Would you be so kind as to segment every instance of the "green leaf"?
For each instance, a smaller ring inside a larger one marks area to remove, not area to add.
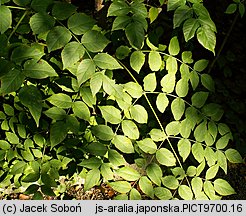
[[[156,100],[156,105],[158,110],[162,113],[164,113],[169,104],[169,100],[166,94],[164,93],[159,93]]]
[[[91,170],[86,174],[84,186],[84,191],[86,191],[93,187],[94,186],[99,184],[100,176],[100,171],[97,169],[93,169]]]
[[[215,141],[216,138],[218,133],[218,129],[216,123],[213,121],[209,121],[208,126],[208,132],[209,132]]]
[[[121,168],[117,170],[116,169],[116,174],[123,178],[124,180],[131,181],[136,181],[141,177],[139,173],[134,169],[128,166],[126,166]]]
[[[40,12],[46,12],[46,11],[48,7],[49,6],[54,2],[51,0],[42,0],[44,1],[36,0],[32,0],[31,6],[35,11]]]
[[[130,109],[130,113],[133,119],[137,122],[141,124],[147,123],[148,119],[148,114],[145,108],[141,105],[138,104],[133,106]]]
[[[28,186],[24,193],[25,194],[33,194],[37,192],[39,188],[39,185],[35,184],[30,184],[32,185]],[[33,198],[35,201],[34,197]],[[33,182],[32,180],[31,182]]]
[[[97,126],[93,126],[91,129],[92,133],[97,137],[102,140],[107,141],[112,140],[112,139],[114,136],[113,130],[108,126],[106,125],[96,125]]]
[[[203,187],[203,182],[201,178],[199,177],[194,177],[191,181],[192,191],[194,192],[196,199],[202,191]]]
[[[146,18],[147,18],[148,14],[147,15],[147,10],[145,4],[142,3],[142,0],[138,1],[134,1],[131,5],[131,10],[133,11],[133,15],[134,13],[137,17]]]
[[[82,60],[79,65],[77,71],[77,75],[76,73],[78,82],[79,86],[80,85],[82,84],[92,77],[92,76],[95,72],[96,70],[96,66],[93,60],[89,59],[84,59],[86,60]]]
[[[185,97],[188,93],[189,88],[188,81],[187,79],[183,78],[179,80],[176,84],[176,89],[175,89],[178,96],[181,97]]]
[[[79,43],[75,41],[72,41],[66,45],[62,51],[61,56],[62,57],[63,69],[70,67],[77,62],[84,56],[85,50],[83,46]]]
[[[117,166],[125,165],[126,162],[122,154],[121,155],[118,151],[110,149],[108,152],[108,157],[109,161],[112,165]]]
[[[100,53],[96,55],[93,60],[94,60],[95,64],[99,67],[103,69],[107,69],[111,70],[118,69],[123,69],[123,68],[117,61],[117,60],[110,55],[106,53]]]
[[[149,16],[150,22],[151,24],[154,20],[155,21],[162,9],[161,8],[151,7],[149,10]]]
[[[179,7],[175,10],[173,20],[173,28],[177,28],[178,27],[186,20],[192,17],[193,14],[191,8],[189,6],[185,5]]]
[[[230,149],[232,148],[228,149],[225,151],[226,158],[232,163],[242,163],[243,161],[242,157],[238,151],[234,149]]]
[[[189,64],[193,63],[192,54],[192,52],[190,51],[185,51],[183,52],[182,53],[182,61],[185,63]]]
[[[176,83],[176,78],[175,74],[166,74],[161,80],[162,91],[166,93],[172,93],[175,87]]]
[[[69,16],[68,23],[68,27],[74,34],[79,35],[85,34],[88,31],[92,29],[95,23],[96,23],[94,19],[87,15],[83,13],[75,13],[75,14],[70,17]]]
[[[222,179],[216,179],[214,182],[214,190],[219,194],[223,196],[226,196],[237,193],[235,191],[227,181]]]
[[[75,115],[76,116],[87,121],[91,120],[90,119],[90,111],[88,107],[84,102],[80,101],[75,101],[77,102],[74,102],[72,106],[73,110],[73,111]]]
[[[209,93],[208,92],[204,92],[200,91],[202,92],[197,92],[191,97],[192,105],[198,108],[204,107],[203,106],[205,103],[208,97]]]
[[[194,143],[192,146],[192,153],[195,159],[200,163],[203,161],[205,154],[204,150],[201,143]]]
[[[94,157],[90,157],[92,158],[81,160],[83,161],[79,163],[78,166],[82,166],[86,168],[93,169],[99,168],[102,164],[102,161],[98,158]]]
[[[194,132],[194,136],[196,140],[196,141],[201,142],[203,142],[205,139],[205,133],[207,130],[207,121],[204,120],[204,121],[197,126]]]
[[[237,4],[235,3],[231,3],[231,5],[230,3],[226,9],[225,13],[228,14],[232,14],[236,12],[237,8]]]
[[[135,21],[127,25],[126,29],[125,30],[126,36],[130,44],[133,48],[140,49],[142,48],[144,40],[144,36],[145,34],[143,25],[139,22]]]
[[[162,130],[153,128],[150,132],[149,134],[151,137],[151,139],[157,142],[162,141],[164,141],[167,137],[166,135]]]
[[[177,59],[172,56],[171,57],[170,55],[166,61],[166,68],[168,72],[168,73],[173,75],[176,74],[177,70],[178,70],[178,66]]]
[[[205,181],[204,184],[204,191],[208,197],[212,200],[214,200],[216,197],[214,187],[211,181]]]
[[[168,48],[169,54],[173,56],[175,56],[179,53],[180,49],[180,48],[178,39],[175,35],[170,41]]]
[[[197,172],[197,168],[194,166],[189,166],[187,169],[186,174],[190,177],[191,177],[195,176]]]
[[[114,190],[120,193],[128,193],[131,189],[132,188],[130,183],[126,181],[115,181],[117,182],[113,182],[109,183],[109,186],[113,188],[113,190]]]
[[[135,51],[131,54],[130,59],[130,64],[133,70],[134,70],[138,73],[139,73],[145,62],[145,54],[141,51]]]
[[[238,6],[240,16],[243,17],[245,13],[245,4],[244,6],[243,2],[240,2]]]
[[[54,27],[55,23],[55,19],[51,16],[46,13],[42,13],[41,12],[34,14],[30,19],[29,23],[31,28],[33,32],[33,33],[37,34],[44,33],[50,30]]]
[[[180,132],[181,136],[185,138],[189,138],[190,135],[193,128],[192,125],[192,123],[190,123],[190,120],[186,118],[187,119],[182,120],[180,124]]]
[[[134,98],[140,98],[143,94],[143,92],[142,87],[138,84],[134,82],[129,82],[125,84],[124,87],[127,92]]]
[[[114,179],[114,174],[111,169],[111,167],[109,163],[103,163],[100,168],[101,174],[106,181]]]
[[[130,192],[130,200],[141,200],[141,195],[138,191],[137,189],[133,188],[132,188]]]
[[[56,120],[63,120],[66,116],[66,112],[62,109],[58,107],[53,107],[49,109],[44,112],[44,114],[48,116],[50,118]]]
[[[111,6],[109,7],[107,16],[119,16],[126,15],[129,11],[130,13],[130,7],[126,2],[122,1],[115,1],[109,5]]]
[[[160,54],[158,53],[160,52],[155,51],[151,51],[149,54],[148,58],[148,62],[149,66],[152,71],[156,71],[160,70],[160,69],[162,65],[162,59]]]
[[[1,34],[2,34],[11,27],[12,23],[12,15],[11,11],[8,7],[4,5],[0,5],[0,12],[1,16],[0,29]]]
[[[112,31],[123,29],[125,29],[126,26],[130,23],[131,23],[132,20],[131,17],[130,17],[126,15],[122,16],[120,16],[116,17],[113,23],[112,27]]]
[[[68,128],[66,124],[65,123],[61,121],[59,121],[55,122],[55,123],[51,125],[50,134],[50,139],[52,149],[54,147],[63,141],[66,137],[68,132]]]
[[[178,149],[179,153],[183,160],[184,163],[185,161],[189,155],[191,151],[191,144],[189,140],[187,139],[181,139],[180,141],[179,139],[178,145]]]
[[[105,75],[103,75],[103,88],[104,90],[108,95],[116,97],[118,99],[122,99],[123,97],[123,86],[120,85],[115,83],[115,80],[112,79]]]
[[[78,134],[80,129],[80,123],[76,117],[72,115],[67,115],[65,120],[66,122],[66,124],[68,128],[68,130],[75,134]]]
[[[56,196],[51,187],[50,186],[42,185],[41,188],[41,192],[46,195],[49,196]]]
[[[26,162],[22,161],[16,161],[16,163],[12,166],[10,170],[10,174],[14,175],[18,174],[23,173],[23,171],[26,165]]]
[[[157,86],[156,77],[155,73],[149,73],[149,74],[145,76],[143,81],[144,83],[144,90],[147,91],[153,92],[156,88]]]
[[[31,47],[26,45],[23,45],[19,46],[13,50],[11,57],[11,60],[17,63],[17,64],[21,64],[24,60],[33,59],[40,60],[40,59],[44,54],[44,47],[41,45],[37,44],[33,44]]]
[[[197,29],[197,38],[199,42],[202,46],[215,54],[216,37],[214,31],[208,26],[202,26]]]
[[[21,72],[23,71],[16,69],[12,69],[14,70],[11,70],[5,75],[1,77],[1,82],[0,93],[3,94],[7,94],[15,91],[19,89],[21,86],[25,78],[24,73]]]
[[[121,111],[113,106],[109,105],[107,106],[99,106],[100,112],[101,110],[102,115],[106,122],[110,122],[112,124],[119,124],[121,121],[122,120]]]
[[[217,140],[216,144],[216,148],[219,149],[223,149],[228,145],[230,138],[231,140],[231,135],[229,134],[227,134],[223,136],[218,140]]]
[[[125,59],[130,53],[131,51],[131,49],[127,46],[122,45],[120,46],[116,49],[116,57],[121,60]]]
[[[193,89],[194,91],[197,87],[199,83],[199,77],[197,73],[198,72],[192,71],[190,74],[190,81]]]
[[[121,124],[122,128],[122,130],[125,136],[129,137],[129,138],[134,140],[138,139],[140,134],[139,133],[138,127],[136,125],[133,121],[129,120],[123,120]]]
[[[176,164],[176,159],[173,153],[169,150],[165,148],[161,148],[157,150],[156,154],[156,158],[159,163],[166,166],[175,166]]]
[[[53,177],[46,173],[42,173],[41,176],[42,183],[46,185],[47,186],[52,187],[56,187],[57,185]]]
[[[155,187],[154,189],[154,193],[157,198],[161,200],[170,200],[172,198],[172,194],[171,191],[165,188],[161,187]]]
[[[216,150],[217,157],[217,161],[218,165],[222,168],[226,175],[227,173],[227,159],[224,153],[223,152],[218,150],[217,152]]]
[[[60,108],[70,108],[72,105],[72,100],[70,96],[63,93],[56,93],[58,94],[53,94],[52,96],[47,99],[50,103]]]
[[[193,196],[193,194],[191,188],[186,185],[182,185],[178,188],[178,192],[181,198],[185,200],[192,200]]]
[[[107,149],[104,144],[97,142],[93,142],[89,144],[86,149],[87,149],[88,152],[96,156],[104,156],[106,154],[107,150]]]
[[[205,158],[209,167],[213,166],[216,162],[217,160],[216,155],[213,149],[212,148],[207,146],[205,149],[204,154],[205,152]]]
[[[147,178],[149,177],[143,176],[142,176],[139,181],[139,186],[142,192],[148,196],[153,199],[154,197],[154,192],[153,187],[151,181]]]
[[[183,99],[179,98],[176,98],[172,101],[171,106],[171,110],[175,120],[180,120],[184,113],[185,109],[185,104]]]
[[[184,0],[169,0],[167,6],[167,10],[169,11],[177,9],[180,5],[181,6],[185,5],[186,1]]]
[[[205,59],[200,59],[202,60],[197,60],[199,61],[195,62],[194,66],[194,70],[200,72],[204,71],[208,65],[209,61]]]
[[[52,14],[56,19],[60,20],[64,20],[68,18],[75,12],[77,8],[72,4],[65,2],[55,2],[52,9]],[[65,7],[65,11],[64,9]]]
[[[87,31],[82,37],[81,42],[89,51],[97,53],[98,52],[102,52],[104,49],[110,42],[100,31],[90,30],[91,31]]]
[[[93,96],[95,96],[100,90],[102,86],[103,80],[103,73],[101,72],[97,72],[93,74],[90,80],[90,88]]]
[[[174,135],[174,136],[180,133],[180,122],[178,121],[171,121],[173,122],[169,122],[166,126],[165,130],[167,135]]]
[[[168,175],[164,177],[163,176],[162,181],[163,185],[168,188],[172,190],[174,190],[178,188],[179,184],[179,182],[175,176],[172,175]]]
[[[58,75],[54,69],[53,69],[51,65],[49,65],[46,61],[41,59],[37,62],[36,60],[30,60],[26,62],[25,61],[23,73],[28,77],[30,78],[39,79],[45,79],[43,78],[58,76]]]
[[[14,116],[15,112],[14,114],[14,108],[8,104],[3,104],[3,109],[5,114],[9,116]]]
[[[229,127],[227,127],[229,126],[223,123],[219,123],[218,126],[219,133],[223,136],[224,135],[231,132]]]
[[[200,25],[198,20],[194,18],[190,18],[186,20],[183,25],[183,32],[186,43],[187,42],[194,37],[195,34]]]
[[[134,153],[134,148],[132,143],[130,139],[122,135],[117,135],[113,138],[112,142],[118,150],[119,149],[121,152],[129,154],[131,153]]]
[[[202,85],[210,91],[214,92],[215,88],[214,86],[214,82],[212,78],[209,74],[203,74],[202,73],[201,78]]]
[[[217,174],[219,169],[219,165],[218,164],[211,166],[206,172],[205,178],[207,179],[205,180],[209,180],[214,178]]]
[[[14,3],[20,6],[25,6],[29,4],[30,4],[31,0],[13,0]],[[4,4],[4,1],[3,2]],[[7,0],[7,2],[8,2],[8,1]]]
[[[4,140],[0,140],[0,149],[5,150],[7,150],[11,148],[11,146],[8,142]]]
[[[196,172],[196,176],[199,176],[202,172],[204,170],[206,163],[204,158],[201,163],[197,166]]]
[[[42,97],[41,93],[35,86],[31,85],[27,86],[24,86],[19,92],[19,98],[22,104],[28,108],[35,121],[37,126],[39,126],[39,120],[41,116],[42,108]]]
[[[156,145],[151,138],[146,138],[140,141],[137,141],[138,147],[143,151],[148,154],[153,154],[157,151],[157,147]]]
[[[149,177],[151,181],[155,183],[156,185],[161,186],[161,182],[162,172],[161,168],[156,163],[152,163],[148,165],[146,169],[147,176]]]
[[[221,105],[213,103],[208,103],[210,104],[205,104],[202,110],[203,112],[206,116],[210,116],[213,121],[219,121],[221,118],[224,112],[221,106]]]
[[[93,105],[97,104],[96,103],[96,97],[92,95],[92,93],[89,87],[82,87],[84,88],[80,88],[80,94],[82,98],[82,99],[89,107],[93,108]]]
[[[72,37],[70,32],[67,28],[60,26],[56,26],[48,33],[46,41],[47,43],[48,50],[49,52],[62,48],[70,41]]]

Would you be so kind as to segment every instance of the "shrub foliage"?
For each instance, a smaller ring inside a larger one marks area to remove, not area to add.
[[[228,145],[233,138],[228,126],[220,121],[223,114],[222,107],[209,99],[215,88],[213,79],[206,71],[208,61],[204,59],[194,60],[187,44],[198,42],[200,49],[206,49],[215,54],[216,36],[216,26],[212,20],[208,11],[200,0],[180,0],[156,1],[147,5],[141,0],[117,0],[105,2],[106,17],[86,11],[81,11],[75,6],[67,2],[48,0],[2,0],[0,6],[0,57],[1,101],[0,122],[1,126],[0,143],[0,187],[8,187],[23,188],[27,194],[34,194],[34,198],[40,198],[41,194],[52,195],[59,194],[61,176],[70,177],[76,175],[84,179],[84,191],[104,182],[118,192],[120,199],[140,199],[144,196],[153,199],[220,199],[235,192],[228,182],[216,176],[221,169],[226,175],[228,163],[241,163],[242,159],[239,153]],[[172,21],[171,32],[166,32],[159,26],[167,12]],[[104,19],[104,25],[99,19]]]

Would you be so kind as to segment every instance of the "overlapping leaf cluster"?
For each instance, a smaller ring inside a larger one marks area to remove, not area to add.
[[[213,78],[205,72],[208,61],[203,59],[196,61],[192,60],[192,51],[182,51],[178,36],[173,36],[165,45],[152,43],[148,36],[148,26],[156,20],[164,7],[164,1],[160,1],[160,6],[147,9],[143,1],[137,0],[129,2],[124,0],[115,0],[110,3],[107,16],[112,20],[111,30],[102,29],[90,15],[77,11],[76,7],[68,3],[50,0],[6,0],[1,2],[0,49],[1,108],[0,173],[1,188],[12,186],[25,189],[27,194],[34,194],[34,199],[40,198],[42,194],[53,195],[61,185],[59,178],[63,175],[71,176],[76,174],[85,179],[84,186],[85,191],[105,181],[118,193],[117,199],[141,199],[144,195],[154,199],[217,199],[235,192],[225,180],[216,177],[219,170],[227,171],[227,162],[240,163],[242,159],[238,152],[228,146],[232,135],[227,125],[219,122],[224,113],[220,106],[208,100],[209,96],[214,90]],[[186,42],[196,35],[199,42],[206,48],[214,53],[216,28],[201,1],[168,0],[167,10],[174,11],[174,28],[182,27]],[[121,45],[111,49],[107,48],[114,42],[112,35],[119,32]],[[119,79],[121,73],[123,77],[131,77],[131,80]]]

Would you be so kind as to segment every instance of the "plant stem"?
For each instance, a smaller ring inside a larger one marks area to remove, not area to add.
[[[28,11],[26,10],[16,25],[13,30],[10,34],[8,38],[8,42],[9,42],[11,38],[16,31],[23,20],[28,13]]]
[[[13,9],[26,10],[26,8],[19,7],[15,6],[7,6],[8,8]]]

